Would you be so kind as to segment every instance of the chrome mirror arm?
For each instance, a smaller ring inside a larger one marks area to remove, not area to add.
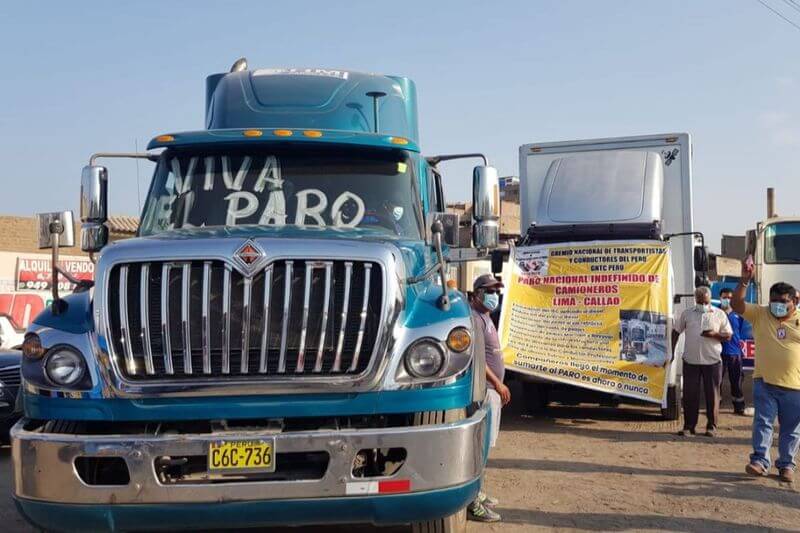
[[[94,166],[97,159],[106,158],[122,158],[145,159],[155,162],[157,162],[160,153],[137,153],[133,152],[129,153],[123,152],[111,152],[105,153],[101,152],[99,153],[95,153],[90,156],[89,163],[90,166]]]
[[[437,272],[440,274],[442,287],[442,294],[437,301],[437,306],[444,311],[450,310],[450,303],[448,293],[446,274],[446,263],[442,248],[442,237],[443,228],[441,222],[437,220],[433,223],[431,227],[433,246],[437,256],[437,261],[421,274],[419,275],[406,278],[406,283],[413,284],[420,282],[429,278]]]
[[[442,294],[436,304],[444,311],[448,311],[450,308],[446,275],[446,263],[443,255],[442,244],[442,234],[443,230],[441,222],[437,220],[432,227],[434,246],[437,255],[438,267],[441,280],[442,290]]]

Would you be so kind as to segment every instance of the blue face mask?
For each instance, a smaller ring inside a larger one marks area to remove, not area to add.
[[[494,311],[498,307],[499,303],[499,295],[495,293],[485,293],[482,302],[485,307],[490,311]]]
[[[788,311],[787,304],[783,302],[770,302],[769,307],[770,305],[770,310],[771,314],[777,318],[782,318],[788,315]]]
[[[724,309],[729,308],[730,306],[730,299],[728,298],[721,298],[720,301],[720,306]]]

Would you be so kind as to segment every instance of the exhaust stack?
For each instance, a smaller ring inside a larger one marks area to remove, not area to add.
[[[767,190],[767,218],[770,219],[776,217],[775,207],[774,188],[770,187]]]

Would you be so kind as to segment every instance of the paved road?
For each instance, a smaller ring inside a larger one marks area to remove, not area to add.
[[[0,530],[9,533],[35,531],[28,526],[19,514],[18,514],[11,498],[12,476],[10,449],[7,445],[0,447]]]

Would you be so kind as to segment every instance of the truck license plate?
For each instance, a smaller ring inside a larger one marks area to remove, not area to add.
[[[256,440],[218,441],[210,443],[208,454],[208,471],[213,472],[275,472],[274,439],[260,439]]]

